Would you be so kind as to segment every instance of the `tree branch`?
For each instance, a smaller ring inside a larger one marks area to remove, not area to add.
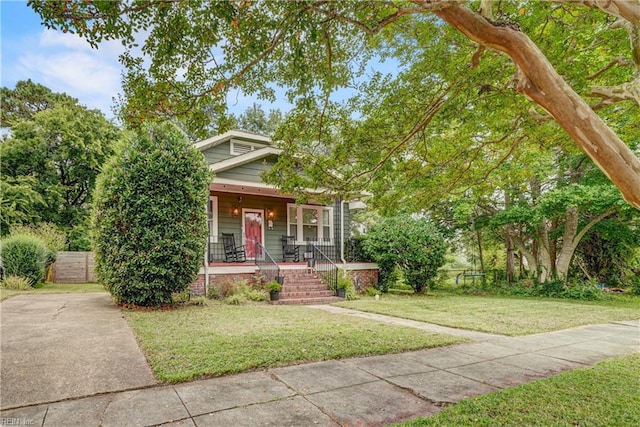
[[[574,5],[580,5],[600,10],[610,15],[625,19],[633,23],[640,24],[640,2],[637,0],[545,0],[558,3],[562,3]]]
[[[613,67],[617,65],[620,66],[633,66],[634,63],[622,57],[617,57],[611,61],[604,67],[590,76],[585,77],[585,80],[592,80],[600,76]]]
[[[572,246],[576,246],[573,248],[575,249],[584,236],[592,227],[605,218],[617,212],[618,210],[617,208],[613,208],[604,212],[592,219],[589,223],[585,225],[579,233],[577,233],[572,242]]]
[[[598,97],[602,98],[610,104],[612,103],[626,101],[634,101],[640,105],[640,76],[633,80],[617,86],[597,86],[591,87],[591,89],[587,96],[594,97]]]
[[[640,210],[640,160],[631,150],[563,79],[536,45],[524,33],[508,26],[495,26],[480,15],[460,5],[450,5],[434,13],[472,40],[493,49],[506,53],[516,63],[518,76],[517,90],[551,114],[557,122],[609,178],[618,188],[627,202]]]
[[[364,22],[354,18],[339,13],[332,7],[326,9],[319,6],[324,6],[328,2],[322,1],[315,3],[311,6],[314,10],[326,16],[331,19],[350,24],[370,35],[374,35],[378,33],[385,27],[404,16],[415,14],[420,14],[437,11],[447,7],[452,4],[458,3],[464,0],[432,0],[428,1],[412,1],[417,7],[407,8],[397,8],[396,11],[376,22],[375,26],[371,26]],[[396,3],[392,3],[388,6],[394,7],[398,7]]]
[[[382,166],[388,162],[393,155],[395,153],[420,131],[424,129],[431,121],[444,104],[447,98],[448,93],[459,83],[456,81],[446,88],[436,101],[430,105],[428,110],[423,119],[416,123],[409,133],[408,133],[384,155],[382,159],[377,162],[372,168],[361,172],[351,177],[344,183],[343,188],[355,180],[366,175],[370,175],[369,180],[373,179],[373,174],[379,170]]]

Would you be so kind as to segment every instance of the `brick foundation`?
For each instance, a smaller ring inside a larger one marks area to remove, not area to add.
[[[238,280],[246,280],[251,283],[254,279],[255,274],[251,273],[232,273],[230,274],[209,274],[209,283],[210,287],[214,285],[217,281],[225,279]],[[201,296],[205,296],[205,274],[199,274],[195,282],[190,285],[190,289],[194,295]]]
[[[367,288],[378,285],[378,270],[370,265],[364,264],[351,265],[347,264],[346,265],[340,264],[338,267],[347,271],[352,278],[358,292],[364,292]],[[217,281],[224,280],[246,280],[251,283],[255,277],[255,272],[250,273],[245,271],[243,272],[231,272],[227,271],[223,273],[218,272],[209,274],[209,279],[210,287],[214,285]],[[202,272],[197,277],[196,281],[190,285],[190,289],[194,295],[203,296],[206,294],[205,285],[205,276]],[[282,272],[285,274],[286,270]]]
[[[354,270],[348,271],[358,292],[364,292],[368,288],[377,286],[378,282],[378,270],[369,269],[367,270]]]

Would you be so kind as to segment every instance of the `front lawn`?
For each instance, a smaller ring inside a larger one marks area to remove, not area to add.
[[[378,300],[371,298],[342,302],[335,305],[343,307],[404,318],[457,328],[514,336],[559,330],[581,325],[603,323],[622,320],[640,319],[640,297],[621,299],[616,305],[616,300],[592,302],[585,302],[565,300],[504,297],[469,296],[439,293],[431,293],[426,295],[401,296],[385,294]]]
[[[433,417],[413,420],[400,425],[408,427],[432,426],[636,426],[640,418],[640,382],[638,376],[640,369],[640,354],[625,357],[602,362],[593,367],[567,372],[550,378],[529,383],[463,401],[448,408]]]
[[[453,336],[428,333],[412,328],[393,326],[369,320],[337,315],[303,307],[262,305],[234,306],[208,301],[205,306],[190,306],[161,311],[125,311],[126,315],[157,378],[162,381],[176,382],[189,380],[200,377],[224,375],[249,370],[316,361],[368,355],[393,353],[447,345],[463,341]]]
[[[75,293],[98,292],[106,292],[102,285],[95,283],[72,284],[50,283],[45,283],[33,288],[25,290],[17,290],[7,289],[0,287],[0,301],[18,295],[29,294],[52,293]]]

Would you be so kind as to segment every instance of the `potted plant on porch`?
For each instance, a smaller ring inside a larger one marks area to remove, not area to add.
[[[275,280],[270,280],[266,285],[270,295],[270,300],[273,301],[279,300],[279,294],[282,288],[282,286],[279,282]]]

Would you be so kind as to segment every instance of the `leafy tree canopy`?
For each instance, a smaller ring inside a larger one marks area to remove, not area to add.
[[[77,100],[65,94],[55,93],[48,88],[40,84],[28,80],[17,82],[15,89],[11,89],[4,87],[0,88],[0,97],[2,100],[2,106],[0,119],[2,126],[11,128],[20,121],[33,119],[34,114],[38,112],[53,108],[54,105],[62,103],[73,104],[77,104]]]
[[[283,122],[284,118],[282,112],[278,109],[273,109],[267,114],[259,104],[254,103],[251,107],[247,108],[245,112],[239,115],[237,119],[233,117],[237,122],[237,125],[240,129],[272,137],[275,133],[279,125]]]
[[[637,121],[640,79],[640,4],[634,0],[529,2],[466,2],[443,0],[388,1],[214,2],[102,2],[30,0],[29,4],[41,15],[48,26],[78,33],[96,47],[104,38],[119,39],[130,49],[121,58],[126,68],[122,114],[124,121],[134,126],[151,117],[183,116],[189,129],[205,129],[213,106],[225,105],[227,92],[237,90],[273,101],[272,81],[289,88],[288,97],[299,113],[290,119],[288,149],[303,144],[284,165],[300,168],[310,166],[307,176],[343,193],[384,174],[401,183],[405,177],[426,177],[449,186],[471,173],[475,182],[507,158],[534,125],[531,116],[543,121],[552,118],[603,169],[630,203],[640,208],[640,159],[620,138]],[[369,66],[381,59],[399,64],[399,73],[390,76],[372,72]],[[337,104],[334,92],[347,88],[355,90],[355,98]],[[425,170],[425,164],[452,168],[452,175]],[[329,178],[316,174],[314,168],[327,170]],[[620,114],[619,120],[608,127],[609,117]],[[600,117],[589,107],[585,98],[601,113]],[[340,162],[351,165],[350,171],[339,168]],[[144,37],[140,54],[136,42]],[[281,169],[279,177],[291,176]],[[524,94],[533,104],[515,94]]]
[[[40,99],[34,97],[17,109],[24,113],[24,117],[13,116],[9,137],[0,143],[2,158],[2,168],[0,176],[3,182],[3,206],[9,208],[3,218],[3,233],[8,232],[8,225],[19,223],[33,223],[44,221],[55,224],[66,230],[81,226],[88,215],[88,206],[96,178],[104,161],[112,153],[112,144],[120,135],[120,130],[97,110],[89,110],[64,94],[54,94],[46,88],[29,82],[19,82],[14,91],[2,88],[13,100],[22,99],[20,95],[27,88],[32,88]],[[39,105],[36,109],[26,106]]]

